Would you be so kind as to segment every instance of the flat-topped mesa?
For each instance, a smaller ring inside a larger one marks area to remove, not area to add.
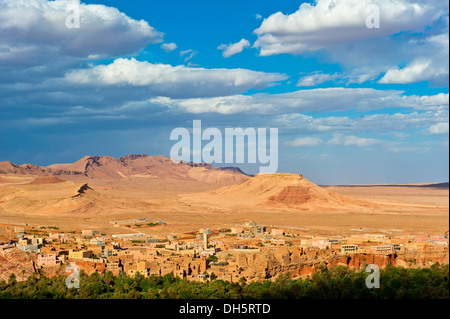
[[[51,176],[47,177],[38,177],[32,181],[26,184],[27,185],[44,185],[57,184],[66,182],[66,181],[57,177]]]
[[[260,173],[254,176],[256,177],[253,178],[264,179],[280,179],[288,181],[289,180],[295,181],[296,180],[300,180],[304,178],[302,174],[286,173],[273,173],[269,174],[265,173]]]

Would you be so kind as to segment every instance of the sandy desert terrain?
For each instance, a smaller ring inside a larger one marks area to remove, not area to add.
[[[230,227],[254,220],[263,224],[295,228],[309,235],[351,234],[359,231],[398,234],[404,233],[425,234],[443,234],[449,230],[449,191],[448,184],[326,186],[320,187],[298,174],[281,174],[259,175],[251,178],[237,171],[223,170],[169,163],[164,157],[151,158],[137,157],[133,159],[94,158],[97,164],[93,163],[92,158],[87,157],[74,164],[61,164],[46,168],[3,165],[0,177],[0,224],[13,224],[28,227],[55,226],[64,231],[79,231],[83,229],[96,229],[107,234],[141,232],[151,235],[163,235],[194,231],[201,228]],[[149,227],[130,228],[123,225],[113,225],[114,221],[126,220],[145,217],[153,221],[163,219],[167,224]],[[149,169],[148,160],[154,167]]]

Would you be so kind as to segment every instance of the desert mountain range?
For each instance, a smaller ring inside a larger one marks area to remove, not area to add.
[[[174,232],[184,232],[207,227],[227,227],[251,220],[256,220],[267,225],[286,225],[311,229],[311,232],[348,231],[353,228],[401,229],[407,231],[421,231],[448,230],[448,184],[319,186],[310,181],[300,174],[259,174],[253,177],[245,174],[236,168],[215,168],[208,164],[176,163],[164,156],[128,155],[117,159],[109,156],[86,156],[74,163],[50,165],[46,167],[29,164],[18,165],[8,162],[0,162],[0,222],[16,222],[37,225],[51,225],[67,229],[100,228],[106,231],[123,232],[131,229],[117,229],[110,221],[138,218],[164,219],[168,225],[149,228],[152,232],[165,235]]]
[[[55,164],[45,167],[29,164],[17,165],[7,161],[0,163],[0,174],[13,174],[62,177],[61,178],[78,182],[84,180],[94,179],[101,180],[140,179],[154,179],[165,180],[169,179],[176,180],[192,180],[207,183],[226,185],[234,184],[250,178],[237,168],[217,168],[213,167],[209,164],[183,163],[175,163],[170,158],[162,156],[136,155],[132,154],[118,158],[107,156],[86,156],[75,162],[70,164]]]
[[[47,212],[59,207],[65,212],[80,212],[84,210],[93,211],[97,214],[108,211],[108,207],[114,210],[123,210],[136,205],[145,209],[146,203],[156,204],[162,197],[156,194],[163,190],[170,195],[170,200],[190,204],[203,205],[224,208],[232,206],[247,207],[307,208],[326,207],[339,207],[353,205],[367,206],[368,203],[339,194],[320,187],[309,181],[300,174],[259,174],[252,178],[236,168],[214,168],[210,164],[178,163],[167,157],[161,156],[136,155],[132,154],[117,159],[109,156],[85,156],[74,163],[66,164],[55,164],[45,167],[29,164],[18,165],[8,162],[0,162],[0,174],[4,174],[0,181],[4,186],[1,192],[4,196],[0,206],[4,209],[25,212]],[[135,202],[124,201],[122,196],[111,196],[111,188],[127,192],[140,193],[144,197]],[[18,180],[13,178],[23,176]]]

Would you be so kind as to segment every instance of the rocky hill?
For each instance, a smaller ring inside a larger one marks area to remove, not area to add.
[[[351,205],[362,206],[373,206],[375,204],[347,197],[325,189],[309,181],[300,174],[259,174],[254,177],[235,185],[227,186],[214,190],[198,194],[183,195],[181,198],[189,202],[202,203],[216,205],[250,207],[258,206],[275,207],[308,208],[321,206],[330,208],[334,207]]]

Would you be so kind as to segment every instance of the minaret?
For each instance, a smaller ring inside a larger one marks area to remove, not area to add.
[[[208,236],[207,232],[204,232],[203,235],[203,242],[204,250],[207,250],[208,248]]]

